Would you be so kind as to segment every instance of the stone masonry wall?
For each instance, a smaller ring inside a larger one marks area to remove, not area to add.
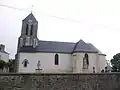
[[[0,74],[0,90],[120,90],[120,73],[105,73],[97,74],[93,73],[95,74]]]

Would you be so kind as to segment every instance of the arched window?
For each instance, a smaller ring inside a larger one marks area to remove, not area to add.
[[[95,67],[93,67],[93,73],[95,73]]]
[[[27,61],[24,62],[24,67],[27,67]]]
[[[23,63],[22,61],[23,67],[27,67],[27,66],[29,63],[27,59],[24,59]]]
[[[85,56],[84,56],[86,60],[88,66],[89,64],[89,57],[87,53],[85,53]]]
[[[55,65],[59,65],[59,55],[57,54],[55,54]]]
[[[26,35],[28,35],[28,24],[26,24]]]

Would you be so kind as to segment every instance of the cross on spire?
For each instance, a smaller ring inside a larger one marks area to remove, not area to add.
[[[33,11],[33,4],[31,7],[31,14]]]

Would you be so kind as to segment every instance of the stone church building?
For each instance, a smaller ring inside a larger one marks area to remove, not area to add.
[[[95,46],[90,43],[87,43],[82,40],[79,40],[79,41],[75,43],[71,42],[65,42],[47,41],[39,40],[37,37],[38,22],[32,13],[30,13],[22,22],[22,27],[21,34],[18,41],[18,45],[16,57],[17,67],[17,72],[24,73],[34,73],[38,72],[45,73],[92,73],[94,72],[99,73],[105,68],[106,64],[106,55],[100,52]]]

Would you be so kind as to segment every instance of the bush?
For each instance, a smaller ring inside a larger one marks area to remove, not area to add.
[[[6,62],[2,60],[0,60],[0,68],[3,69],[5,65]]]

